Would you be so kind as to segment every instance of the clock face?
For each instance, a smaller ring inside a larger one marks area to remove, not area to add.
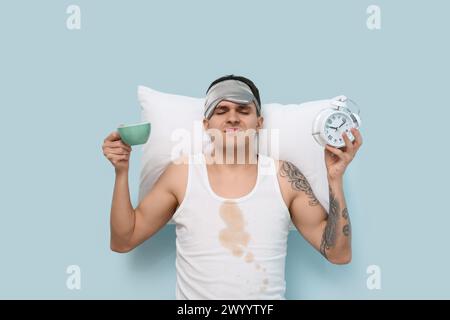
[[[350,116],[344,113],[340,112],[335,112],[329,116],[325,122],[325,126],[324,131],[327,141],[330,145],[337,146],[344,146],[345,142],[341,135],[346,131],[351,141],[353,141],[353,137],[350,130],[353,126]]]

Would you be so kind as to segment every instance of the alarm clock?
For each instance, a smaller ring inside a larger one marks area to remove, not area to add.
[[[337,148],[345,147],[345,142],[342,135],[345,131],[351,142],[353,142],[355,138],[350,131],[351,128],[359,128],[361,125],[361,120],[359,116],[359,107],[358,110],[358,114],[351,111],[346,105],[347,98],[344,96],[340,96],[331,100],[330,107],[324,109],[319,112],[314,121],[312,130],[312,134],[316,141],[323,147],[327,144]],[[347,99],[351,101],[356,105],[351,99]]]

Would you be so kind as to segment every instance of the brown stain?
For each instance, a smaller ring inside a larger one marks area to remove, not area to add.
[[[255,258],[253,253],[246,250],[251,237],[249,233],[245,231],[245,221],[242,212],[237,204],[232,201],[224,201],[220,207],[219,212],[220,216],[225,223],[226,227],[220,231],[219,236],[220,243],[226,248],[231,251],[232,255],[238,257],[242,257],[246,251],[246,254],[243,259],[246,263],[250,263],[254,262]],[[268,278],[265,278],[260,288],[260,292],[266,291],[269,282]],[[260,264],[255,262],[256,271],[261,269],[265,273],[267,268],[261,268]],[[250,283],[247,279],[246,284]]]
[[[219,234],[219,238],[220,242],[225,248],[229,249],[234,256],[241,257],[244,252],[244,248],[248,245],[250,238],[250,234],[245,231],[245,223],[243,215],[240,209],[236,203],[231,201],[224,201],[219,210],[220,215],[222,219],[226,224],[226,228],[221,230]]]
[[[252,252],[248,252],[246,256],[245,257],[245,262],[250,263],[254,261],[254,256]]]

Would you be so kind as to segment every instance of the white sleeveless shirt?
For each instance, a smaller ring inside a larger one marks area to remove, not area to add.
[[[274,159],[259,154],[257,181],[251,192],[241,198],[227,199],[219,196],[210,187],[205,157],[203,153],[189,156],[188,180],[184,199],[172,217],[176,225],[176,268],[177,276],[176,299],[285,299],[285,262],[290,219],[290,214],[281,194]]]

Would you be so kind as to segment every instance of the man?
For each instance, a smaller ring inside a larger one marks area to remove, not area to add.
[[[287,245],[288,227],[291,220],[302,236],[330,262],[336,264],[345,264],[351,261],[351,234],[350,221],[343,190],[343,173],[363,142],[359,130],[351,130],[356,140],[352,142],[343,134],[346,146],[341,149],[325,146],[325,155],[330,197],[328,212],[320,205],[305,177],[295,165],[288,161],[276,160],[259,154],[251,146],[252,138],[262,127],[261,102],[258,90],[252,81],[244,77],[229,75],[215,80],[207,90],[203,125],[210,134],[215,151],[188,157],[168,165],[151,190],[135,209],[131,206],[128,184],[128,165],[131,148],[120,140],[116,131],[104,139],[103,152],[115,167],[116,177],[111,210],[111,250],[118,252],[128,252],[156,233],[172,218],[176,224],[176,239],[177,299],[284,299],[285,289],[284,268]]]

